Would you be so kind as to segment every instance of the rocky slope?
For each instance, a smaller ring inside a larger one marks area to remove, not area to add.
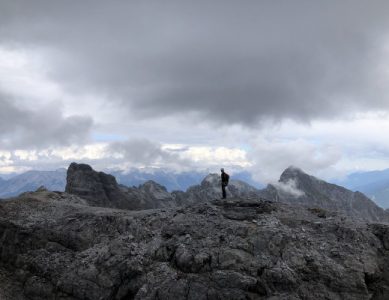
[[[331,184],[307,174],[295,167],[289,167],[281,175],[278,185],[270,185],[265,189],[261,191],[259,195],[267,199],[292,204],[298,204],[308,206],[314,206],[333,211],[339,211],[353,218],[362,220],[373,221],[389,221],[389,214],[379,207],[371,200],[363,194],[359,192],[353,192],[335,184]]]
[[[95,172],[89,165],[73,163],[69,167],[67,173],[67,182],[65,190],[68,194],[73,194],[86,199],[89,205],[94,206],[117,208],[133,210],[140,209],[147,209],[161,207],[167,207],[175,205],[175,201],[165,188],[154,182],[150,181],[142,185],[138,188],[129,188],[118,184],[114,176],[100,172]]]
[[[27,193],[17,199],[0,203],[0,294],[5,300],[78,299],[194,299],[389,299],[389,226],[382,224],[358,223],[339,215],[322,210],[269,202],[258,199],[245,200],[238,198],[205,202],[177,208],[132,211],[88,206],[84,200],[70,194],[42,191],[34,193]]]

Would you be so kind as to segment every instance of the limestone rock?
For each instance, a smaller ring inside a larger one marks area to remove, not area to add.
[[[389,214],[379,207],[371,200],[363,194],[359,192],[353,192],[337,185],[328,183],[305,173],[300,169],[293,167],[289,167],[281,175],[278,185],[270,185],[265,189],[260,192],[260,196],[270,200],[293,204],[303,205],[311,207],[316,207],[331,211],[336,211],[341,212],[348,216],[356,219],[376,222],[379,221],[389,221]]]
[[[21,198],[0,202],[0,294],[5,300],[24,299],[102,299],[228,299],[389,299],[389,228],[388,224],[358,222],[338,214],[309,209],[303,206],[266,201],[256,198],[247,199],[231,198],[226,201],[218,200],[198,203],[181,207],[134,211],[91,206],[75,202],[68,193],[27,193]]]
[[[49,190],[44,186],[43,185],[39,187],[36,191],[37,192],[46,192]]]
[[[117,208],[133,210],[140,209],[145,209],[170,206],[175,204],[174,200],[169,193],[156,183],[148,182],[138,188],[128,188],[117,183],[114,176],[93,170],[89,165],[73,163],[69,166],[67,173],[67,182],[65,192],[76,195],[87,200],[90,206],[95,206]]]

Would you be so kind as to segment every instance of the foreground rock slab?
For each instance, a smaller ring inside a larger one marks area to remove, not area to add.
[[[389,299],[389,226],[384,224],[357,223],[343,216],[320,209],[300,207],[254,199],[248,200],[236,198],[173,208],[133,211],[86,206],[80,199],[68,194],[43,191],[24,195],[17,199],[0,203],[0,279],[7,284],[0,284],[1,299],[94,299],[283,299]]]

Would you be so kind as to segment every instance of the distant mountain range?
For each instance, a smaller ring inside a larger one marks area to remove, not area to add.
[[[170,192],[175,190],[180,191],[185,191],[190,187],[200,183],[208,173],[195,171],[191,172],[176,173],[162,170],[148,171],[134,169],[129,172],[111,171],[106,172],[113,175],[120,184],[130,187],[137,187],[151,180],[165,187]],[[57,191],[64,191],[66,184],[66,169],[62,168],[55,171],[38,171],[32,170],[12,177],[8,179],[0,178],[0,198],[6,198],[16,196],[23,192],[34,191],[41,186],[45,186],[48,190]],[[243,171],[232,174],[234,179],[243,181],[257,188],[264,187],[260,183],[256,182],[252,179],[251,174]]]
[[[178,191],[185,191],[192,186],[200,183],[209,173],[207,172],[201,172],[195,171],[178,173],[161,170],[157,170],[150,172],[135,169],[125,173],[118,171],[108,171],[108,173],[116,177],[118,183],[131,187],[132,186],[138,186],[148,181],[154,181],[164,186],[169,192],[177,190]],[[243,171],[244,172],[238,172],[233,174],[233,178],[239,180],[244,181],[253,186],[259,188],[263,187],[263,185],[253,180],[251,174]]]
[[[333,181],[335,183],[342,186],[354,191],[359,191],[365,194],[370,198],[378,205],[385,209],[389,208],[389,168],[381,171],[359,172],[348,175],[345,179],[341,180]]]
[[[151,180],[157,182],[162,185],[165,186],[168,191],[179,190],[186,190],[190,186],[198,183],[205,177],[207,173],[203,172],[189,172],[177,173],[161,170],[149,171],[145,171],[134,169],[129,172],[124,173],[119,171],[106,172],[116,177],[117,180],[120,184],[131,187],[132,186],[138,186],[146,182]]]
[[[23,192],[29,191],[33,191],[40,187],[40,186],[44,186],[48,189],[54,191],[64,191],[66,183],[66,169],[62,168],[54,171],[29,171],[13,177],[7,180],[0,180],[0,198],[5,198],[14,196],[18,195]]]
[[[68,169],[67,176],[66,192],[87,200],[89,205],[95,206],[137,210],[166,207],[176,207],[181,205],[196,204],[221,198],[221,183],[219,174],[209,174],[202,180],[201,184],[190,187],[186,192],[178,191],[168,192],[165,187],[153,181],[149,181],[137,187],[128,187],[118,184],[114,176],[93,170],[89,165],[72,163]],[[277,184],[270,184],[264,189],[258,189],[240,180],[231,179],[227,189],[227,194],[229,198],[250,199],[262,199],[294,205],[304,206],[308,208],[319,209],[318,213],[338,212],[358,221],[389,222],[389,213],[378,206],[361,192],[354,192],[340,186],[326,182],[308,174],[295,167],[289,167],[281,175]]]
[[[192,186],[199,185],[208,174],[207,172],[200,172],[196,171],[190,172],[177,173],[164,170],[146,171],[134,169],[126,173],[115,171],[106,172],[116,177],[118,183],[130,187],[137,187],[151,180],[165,187],[168,192],[177,191],[185,191]],[[41,186],[45,186],[48,190],[64,191],[66,183],[66,169],[62,168],[54,171],[30,171],[17,175],[0,178],[0,198],[6,198],[15,196],[27,191],[33,191]],[[331,181],[333,183],[346,188],[352,191],[358,191],[366,195],[382,208],[389,208],[389,169],[381,171],[363,172],[351,174],[344,179]],[[258,189],[265,187],[253,180],[249,172],[240,172],[232,174],[232,179],[244,182]]]

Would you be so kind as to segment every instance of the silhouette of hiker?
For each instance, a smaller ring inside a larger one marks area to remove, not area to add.
[[[226,199],[226,187],[228,184],[229,180],[229,176],[224,170],[224,168],[221,168],[221,179],[222,195],[222,199]]]

